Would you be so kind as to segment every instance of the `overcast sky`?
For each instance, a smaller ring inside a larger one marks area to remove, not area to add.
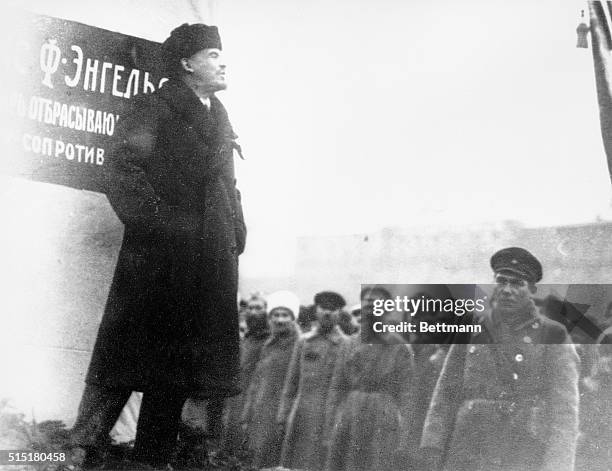
[[[587,2],[550,0],[526,1],[420,1],[227,0],[194,2],[205,20],[220,25],[228,67],[230,88],[219,95],[228,108],[248,160],[236,164],[250,233],[249,245],[242,264],[246,271],[268,263],[289,269],[296,235],[371,232],[392,225],[469,225],[484,221],[516,220],[529,225],[568,224],[610,217],[611,186],[600,136],[591,51],[575,48],[578,14]],[[46,2],[32,0],[24,4],[37,11],[163,42],[172,26],[198,20],[190,2],[136,1],[82,2],[70,1]]]
[[[468,225],[481,221],[517,220],[529,225],[566,224],[610,217],[611,187],[601,141],[591,51],[575,48],[579,12],[587,2],[529,1],[361,1],[282,1],[257,2],[221,1],[215,15],[223,30],[233,82],[225,96],[249,160],[239,167],[246,209],[255,233],[268,239],[270,227],[284,223],[297,233],[346,233],[372,230],[387,225]]]

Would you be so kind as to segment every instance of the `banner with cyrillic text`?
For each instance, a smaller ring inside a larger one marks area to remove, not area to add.
[[[94,191],[102,191],[101,171],[111,157],[109,153],[118,124],[124,115],[129,112],[136,96],[151,93],[161,86],[165,80],[161,72],[158,43],[62,19],[22,12],[13,12],[8,16],[10,20],[3,19],[5,45],[11,48],[7,59],[10,63],[3,87],[3,94],[7,103],[2,112],[6,124],[2,132],[5,154],[1,160],[0,169],[4,174]]]

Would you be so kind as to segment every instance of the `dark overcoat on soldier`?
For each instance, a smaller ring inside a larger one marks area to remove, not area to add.
[[[325,412],[330,424],[326,427],[328,450],[325,471],[349,471],[394,470],[396,453],[406,434],[412,433],[413,400],[411,396],[414,371],[414,360],[411,346],[404,344],[387,344],[386,341],[396,342],[397,338],[384,339],[381,344],[366,344],[358,337],[352,336],[343,348],[331,381]]]
[[[281,465],[286,468],[318,471],[323,469],[326,458],[322,445],[328,422],[324,405],[327,400],[332,376],[343,347],[350,340],[342,332],[337,325],[329,334],[323,335],[317,330],[309,332],[296,344],[290,362],[276,421],[287,425],[281,453]]]
[[[196,397],[229,396],[238,394],[239,344],[237,304],[238,256],[244,248],[246,234],[239,194],[235,186],[233,152],[238,147],[224,107],[213,95],[209,111],[192,90],[179,80],[171,80],[153,94],[139,98],[132,114],[122,118],[117,133],[117,145],[105,165],[107,197],[125,228],[122,246],[86,380],[97,385],[143,391],[162,388],[175,389]]]
[[[481,323],[484,331],[472,334],[471,344],[455,344],[451,346],[435,389],[423,430],[421,446],[440,451],[443,455],[444,469],[456,471],[573,471],[578,430],[578,381],[579,359],[564,327],[556,322],[538,316],[525,324],[516,333],[517,343],[492,343],[492,327],[486,320]]]
[[[412,426],[412,433],[404,435],[399,446],[404,452],[404,456],[408,457],[411,466],[418,468],[420,464],[419,459],[419,448],[423,426],[430,402],[448,350],[449,345],[433,344],[418,344],[411,344],[414,352],[414,379],[411,385],[411,400],[413,405]],[[406,469],[413,469],[406,466]]]
[[[273,333],[266,341],[261,351],[260,358],[252,375],[245,399],[241,422],[246,425],[247,446],[252,452],[252,464],[257,467],[271,467],[279,464],[283,437],[276,420],[284,383],[295,344],[298,340],[300,335],[297,325],[292,323],[290,330]]]

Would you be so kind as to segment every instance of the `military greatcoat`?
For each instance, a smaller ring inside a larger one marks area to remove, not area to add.
[[[414,351],[415,367],[414,379],[412,385],[411,400],[413,404],[412,427],[411,426],[412,433],[404,435],[400,446],[405,456],[409,457],[412,466],[418,468],[421,466],[419,460],[419,448],[423,426],[434,389],[443,366],[448,349],[448,345],[432,344],[413,344],[412,347]]]
[[[405,434],[411,433],[413,406],[411,396],[414,366],[412,348],[405,344],[366,344],[358,337],[351,337],[338,362],[338,366],[333,375],[328,398],[326,414],[330,421],[328,447],[329,451],[325,470],[330,471],[351,471],[390,470],[394,468],[395,453]]]
[[[470,344],[455,344],[451,346],[435,389],[423,430],[421,446],[438,451],[443,455],[444,469],[450,471],[573,471],[578,429],[578,382],[579,358],[562,324],[535,315],[514,331],[515,343],[493,343],[495,327],[486,317],[482,321],[483,332],[472,335]]]
[[[291,360],[285,383],[277,420],[280,424],[287,424],[281,455],[281,465],[287,468],[319,471],[324,467],[326,457],[322,447],[327,421],[323,405],[327,401],[331,378],[343,346],[349,340],[336,325],[330,334],[322,335],[316,330],[308,333],[296,345]]]
[[[211,97],[211,107],[208,111],[194,92],[181,81],[170,80],[154,94],[139,97],[133,114],[121,118],[117,133],[117,145],[105,165],[107,197],[125,228],[123,241],[103,318],[101,322],[86,381],[101,386],[142,391],[161,388],[178,390],[194,397],[229,396],[239,393],[239,335],[237,306],[238,256],[244,249],[246,231],[238,192],[235,186],[233,151],[237,146],[225,109],[216,97]]]
[[[253,465],[257,467],[270,467],[278,465],[280,461],[280,453],[283,437],[276,420],[284,383],[294,346],[299,337],[298,326],[292,322],[290,330],[275,333],[267,339],[261,351],[260,358],[252,375],[245,399],[241,422],[246,425],[247,447],[253,452]]]

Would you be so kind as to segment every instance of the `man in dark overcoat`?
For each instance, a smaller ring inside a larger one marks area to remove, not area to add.
[[[497,252],[491,259],[491,266],[495,274],[495,285],[491,301],[491,312],[481,318],[482,332],[471,334],[470,343],[454,343],[449,351],[436,386],[423,429],[421,447],[428,469],[462,471],[573,471],[578,429],[578,381],[579,359],[563,325],[539,315],[533,300],[537,282],[543,277],[541,263],[525,249],[512,247]]]
[[[234,175],[234,149],[240,151],[226,111],[214,93],[226,88],[225,67],[221,54],[221,41],[216,27],[202,24],[183,25],[174,30],[162,46],[162,55],[169,80],[153,94],[140,98],[132,114],[122,118],[116,146],[108,163],[106,178],[108,199],[126,229],[113,281],[86,378],[86,385],[73,435],[74,445],[93,451],[103,442],[131,392],[135,390],[144,392],[134,451],[135,460],[157,465],[169,462],[175,446],[182,405],[188,396],[218,401],[239,393],[239,335],[237,305],[238,257],[244,250],[246,231]]]

